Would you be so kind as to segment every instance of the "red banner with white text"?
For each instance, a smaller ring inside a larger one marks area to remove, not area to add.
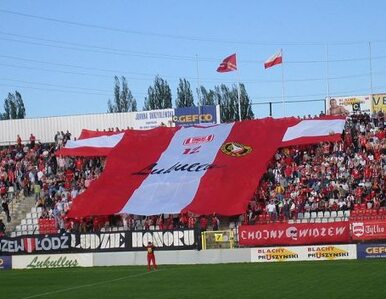
[[[362,221],[354,221],[350,223],[352,234],[352,239],[355,240],[385,240],[386,238],[386,220],[364,220]]]
[[[271,224],[249,225],[243,225],[239,227],[239,244],[249,246],[291,245],[319,244],[338,243],[350,242],[350,237],[349,222],[336,222],[334,223],[307,223],[297,224],[279,223]]]

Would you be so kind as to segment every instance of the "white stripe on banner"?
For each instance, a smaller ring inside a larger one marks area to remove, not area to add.
[[[345,119],[336,119],[334,120],[304,120],[299,123],[298,124],[287,129],[285,134],[282,140],[283,142],[291,140],[302,137],[308,137],[327,136],[331,134],[339,134],[343,131],[345,123]]]
[[[97,147],[112,148],[116,146],[121,140],[124,134],[125,133],[119,133],[119,134],[108,136],[102,136],[89,138],[73,141],[69,140],[66,144],[65,148],[70,149],[82,147]]]
[[[212,164],[221,146],[228,136],[232,128],[233,124],[224,124],[224,125],[205,128],[192,127],[186,128],[182,128],[175,133],[168,147],[162,154],[155,167],[153,167],[153,174],[148,175],[137,190],[136,189],[124,207],[119,213],[124,213],[140,215],[153,215],[165,213],[171,214],[178,213],[189,204],[191,203],[199,187],[201,178],[206,174],[206,166]]]

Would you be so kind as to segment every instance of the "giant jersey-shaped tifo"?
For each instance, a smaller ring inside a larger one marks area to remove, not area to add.
[[[237,215],[244,212],[255,191],[261,177],[266,170],[268,163],[278,148],[285,146],[315,143],[323,141],[339,141],[346,120],[333,118],[302,121],[294,118],[266,119],[246,121],[219,125],[169,128],[163,127],[145,131],[127,131],[109,136],[98,135],[69,143],[59,154],[92,156],[93,155],[107,155],[107,163],[102,175],[83,193],[74,199],[68,217],[81,217],[93,215],[108,215],[124,213],[139,215],[173,214],[184,212],[191,212],[197,214],[206,214]]]

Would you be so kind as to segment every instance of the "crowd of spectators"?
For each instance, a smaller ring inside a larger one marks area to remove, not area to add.
[[[254,224],[266,219],[267,214],[270,221],[296,219],[299,213],[352,210],[356,208],[377,209],[385,206],[386,148],[384,125],[384,113],[371,116],[367,114],[356,114],[348,118],[343,136],[343,140],[339,142],[326,142],[314,145],[283,148],[277,151],[259,185],[244,217],[244,223]]]
[[[385,206],[386,150],[384,120],[377,115],[357,114],[347,120],[342,142],[329,142],[316,145],[283,148],[278,150],[269,165],[242,220],[250,224],[258,223],[260,215],[269,215],[270,221],[296,219],[298,213],[327,211],[352,210],[360,203],[369,209],[378,209]],[[98,231],[111,227],[123,227],[130,230],[139,229],[171,229],[179,227],[209,229],[218,230],[221,222],[217,215],[204,216],[188,214],[174,215],[160,215],[149,217],[141,217],[130,215],[103,217],[89,217],[81,219],[67,219],[66,214],[75,198],[89,187],[93,180],[97,179],[104,169],[105,158],[57,157],[54,152],[63,146],[71,137],[71,132],[57,132],[53,144],[40,144],[31,133],[30,143],[23,145],[18,135],[16,145],[3,148],[0,152],[0,192],[3,204],[14,198],[21,198],[34,195],[36,207],[41,207],[43,211],[40,218],[55,219],[58,230],[86,232]],[[8,211],[7,217],[9,222],[11,216]]]

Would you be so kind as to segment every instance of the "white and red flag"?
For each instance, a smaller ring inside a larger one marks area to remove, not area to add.
[[[283,63],[282,52],[281,50],[279,51],[267,59],[264,64],[265,69],[275,66],[275,65]]]
[[[278,148],[283,145],[283,138],[290,127],[295,131],[286,139],[288,143],[293,138],[300,140],[303,128],[295,126],[303,121],[293,118],[275,119],[267,118],[258,120],[238,122],[207,127],[171,128],[162,127],[145,131],[127,131],[117,145],[110,151],[106,168],[98,180],[94,181],[90,188],[75,199],[69,212],[68,217],[80,217],[92,215],[107,215],[124,213],[140,215],[171,214],[189,211],[198,214],[206,214],[217,213],[223,215],[236,215],[244,212],[255,191],[261,177],[266,170],[267,164]],[[315,133],[306,133],[322,142],[324,137],[315,137]]]

